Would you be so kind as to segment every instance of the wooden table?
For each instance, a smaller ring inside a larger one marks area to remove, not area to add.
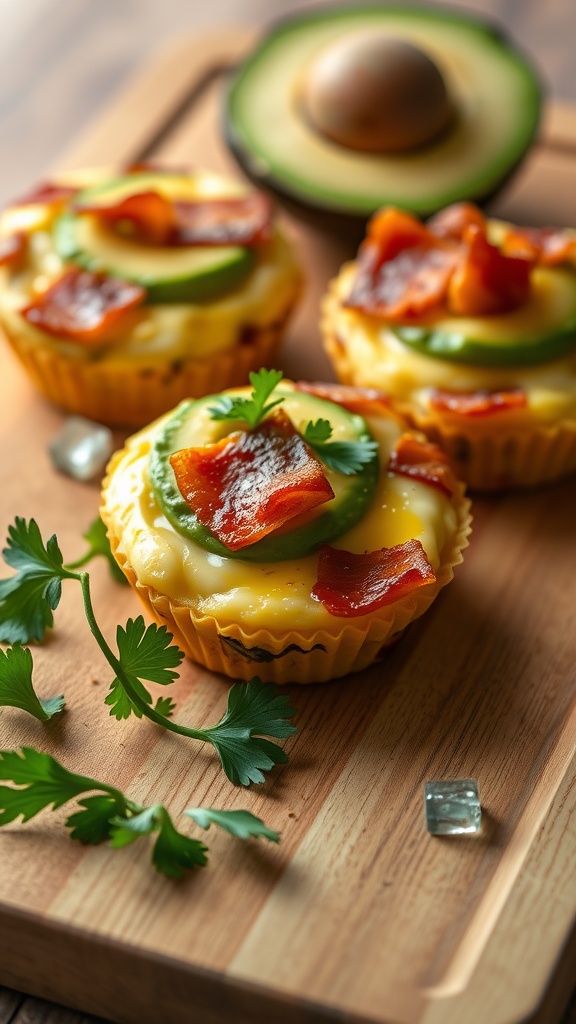
[[[4,154],[0,171],[0,201],[22,191],[54,164],[142,62],[148,59],[160,45],[181,34],[237,23],[260,25],[293,5],[287,0],[274,3],[270,0],[219,0],[211,5],[182,4],[179,0],[125,0],[98,0],[31,0],[19,5],[13,0],[4,0],[2,36],[0,40],[0,123]],[[571,0],[542,3],[538,0],[479,0],[469,3],[461,0],[456,6],[478,10],[500,19],[541,68],[555,99],[576,102],[576,81],[573,75],[573,52],[576,39],[576,8]],[[0,987],[0,1024],[86,1024],[91,1018]],[[562,1024],[576,1024],[576,998],[567,1010]]]

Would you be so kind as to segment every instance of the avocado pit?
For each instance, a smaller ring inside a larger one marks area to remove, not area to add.
[[[443,77],[436,63],[422,50],[409,42],[381,33],[357,31],[327,45],[312,59],[304,74],[299,91],[300,110],[314,130],[343,147],[364,152],[384,153],[408,151],[428,145],[448,128],[454,114],[454,106]]]
[[[499,26],[434,5],[352,3],[336,3],[325,3],[299,12],[275,25],[246,57],[233,75],[226,98],[224,123],[226,139],[241,167],[257,186],[272,193],[290,209],[325,230],[359,239],[364,233],[366,218],[384,205],[394,205],[425,218],[453,202],[468,200],[484,204],[505,182],[526,153],[537,131],[542,91],[534,69],[504,36]],[[401,50],[400,90],[389,52]],[[372,78],[368,108],[364,110],[364,78]],[[418,80],[416,114],[408,98],[414,81]],[[330,75],[324,71],[324,62],[337,65]]]

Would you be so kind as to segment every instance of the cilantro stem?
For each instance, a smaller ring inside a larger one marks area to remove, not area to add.
[[[17,570],[16,574],[0,582],[0,641],[15,645],[0,660],[0,704],[23,708],[44,721],[63,707],[62,697],[38,700],[32,684],[32,655],[19,644],[42,639],[53,624],[53,613],[60,601],[63,580],[74,580],[81,585],[85,614],[92,634],[114,675],[105,703],[112,706],[111,714],[120,720],[134,713],[169,731],[214,746],[229,781],[243,785],[264,782],[264,772],[288,760],[284,750],[270,739],[286,739],[298,730],[288,721],[295,713],[287,697],[277,693],[275,687],[264,686],[256,676],[245,684],[236,683],[229,691],[226,711],[219,722],[202,730],[172,722],[173,701],[163,696],[154,703],[142,680],[168,685],[177,677],[176,669],[185,655],[175,644],[165,625],[145,625],[143,615],[116,628],[116,652],[108,644],[97,622],[92,603],[89,574],[65,565],[55,534],[44,544],[37,522],[18,517],[9,529],[7,546],[3,553],[5,562]],[[102,535],[103,526],[97,525],[86,535],[95,554],[105,554]]]
[[[137,707],[141,714],[163,728],[197,740],[208,741],[204,731],[196,730],[174,722],[159,713],[144,700],[133,686],[121,663],[110,648],[97,622],[94,612],[91,597],[89,577],[89,573],[84,571],[73,575],[81,584],[86,617],[91,631],[103,654],[116,675],[120,680],[125,691],[131,702]]]

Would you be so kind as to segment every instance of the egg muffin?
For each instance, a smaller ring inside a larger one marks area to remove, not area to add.
[[[446,209],[425,224],[392,207],[374,216],[355,260],[343,266],[323,302],[322,329],[325,346],[341,381],[353,385],[372,384],[386,391],[409,422],[446,450],[459,477],[477,491],[498,491],[533,486],[559,479],[576,471],[576,234],[570,230],[520,228],[503,221],[488,219],[472,204],[460,203]]]
[[[270,362],[301,288],[301,275],[290,244],[275,223],[269,200],[231,180],[207,171],[173,172],[141,167],[125,173],[100,170],[75,173],[40,187],[5,209],[0,218],[0,322],[8,340],[39,391],[62,409],[114,426],[140,427],[184,399],[245,382],[249,371]]]
[[[132,436],[111,461],[104,485],[101,512],[117,562],[153,617],[166,626],[189,657],[212,670],[239,679],[259,678],[280,684],[321,682],[367,667],[431,604],[462,558],[470,526],[469,504],[440,450],[409,431],[378,391],[287,382],[274,370],[251,375],[251,386],[181,403],[172,413]]]

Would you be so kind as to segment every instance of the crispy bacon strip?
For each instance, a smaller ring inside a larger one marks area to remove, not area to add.
[[[386,207],[379,211],[370,219],[367,229],[367,244],[376,246],[381,262],[386,262],[392,260],[404,250],[419,247],[427,247],[434,243],[426,226],[414,216],[394,207]]]
[[[26,233],[17,231],[0,238],[0,266],[17,266],[23,260],[26,249]]]
[[[388,394],[375,388],[349,386],[331,383],[299,381],[294,385],[298,391],[304,392],[339,405],[351,412],[362,416],[375,415],[389,412],[391,401]]]
[[[121,326],[128,313],[144,301],[146,293],[140,286],[98,273],[93,273],[76,268],[70,268],[48,289],[21,311],[22,315],[34,326],[50,334],[87,345],[98,344],[111,339]]]
[[[451,277],[448,292],[450,310],[457,315],[466,316],[489,315],[507,312],[520,306],[527,300],[530,289],[530,275],[533,263],[529,260],[503,255],[497,247],[489,243],[485,235],[477,225],[469,225],[465,230],[466,252],[463,261],[459,263]]]
[[[447,290],[450,277],[458,259],[458,248],[437,238],[416,218],[389,206],[370,220],[367,239],[360,247],[357,263],[358,268],[351,291],[344,304],[350,308],[360,309],[367,313],[397,321],[420,314],[442,302]]]
[[[342,617],[355,617],[375,611],[409,594],[419,587],[435,581],[435,575],[419,540],[410,540],[402,544],[362,554],[356,554],[327,545],[322,545],[319,551],[318,573],[317,581],[312,590],[312,597],[323,604],[332,615]]]
[[[483,390],[467,393],[455,392],[439,389],[434,389],[430,397],[429,403],[431,408],[442,413],[454,413],[468,417],[482,417],[513,409],[525,408],[527,404],[527,395],[519,386],[509,389],[493,391]]]
[[[390,320],[402,321],[412,316],[417,316],[442,303],[447,291],[451,275],[458,262],[458,254],[454,249],[425,246],[416,246],[400,252],[392,261],[382,263],[375,247],[364,248],[359,255],[357,273],[350,293],[343,304],[349,308],[361,309],[368,314],[385,317]]]
[[[157,191],[149,189],[106,204],[86,202],[78,202],[72,207],[77,214],[93,214],[116,228],[120,222],[129,222],[139,240],[150,244],[168,246],[219,245],[255,246],[269,240],[271,236],[272,205],[269,199],[261,193],[253,193],[245,197],[225,199],[206,199],[195,201],[172,201]]]
[[[432,443],[422,441],[410,434],[404,434],[400,438],[391,453],[388,468],[390,472],[417,480],[435,487],[449,496],[453,495],[456,485],[456,481],[445,454],[439,447]]]
[[[502,250],[506,255],[531,260],[542,265],[550,266],[557,265],[571,258],[576,258],[576,239],[570,236],[568,232],[554,228],[530,228],[514,227],[506,232],[502,245]]]
[[[201,523],[233,552],[254,543],[302,513],[306,512],[331,499],[335,495],[324,473],[322,465],[295,429],[285,412],[277,409],[253,431],[235,433],[212,445],[178,451],[170,459],[180,492]]]
[[[69,186],[53,182],[43,182],[34,187],[33,189],[9,203],[10,207],[26,206],[39,204],[46,205],[62,205],[78,192],[78,187],[74,186]]]
[[[480,316],[511,311],[524,303],[529,295],[531,270],[535,259],[508,255],[487,241],[487,223],[480,210],[470,203],[458,203],[439,213],[425,226],[415,218],[393,208],[387,208],[375,216],[369,224],[367,238],[360,248],[357,260],[357,270],[350,293],[344,302],[344,306],[393,321],[405,322],[432,309],[447,306],[450,312],[462,316]]]
[[[438,238],[449,239],[459,242],[464,238],[466,228],[471,224],[478,226],[486,234],[486,219],[480,210],[475,204],[468,202],[459,202],[450,205],[430,218],[427,223],[428,230]]]

